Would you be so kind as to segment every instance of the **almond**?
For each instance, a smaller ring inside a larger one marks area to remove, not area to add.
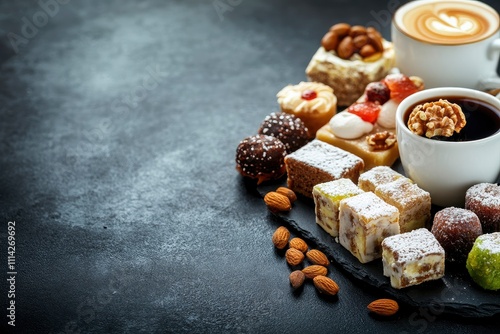
[[[356,49],[360,49],[368,43],[368,37],[365,35],[360,35],[353,38],[353,43]]]
[[[302,239],[298,237],[295,237],[291,239],[289,243],[289,247],[292,248],[298,249],[300,251],[304,253],[308,251],[308,246],[306,242]]]
[[[292,272],[291,272],[289,276],[290,283],[293,288],[296,289],[302,286],[305,280],[305,276],[303,272],[300,270],[296,270]]]
[[[328,30],[335,33],[336,33],[339,38],[342,38],[348,35],[350,31],[351,26],[349,24],[345,23],[339,23],[334,25]]]
[[[286,227],[282,226],[279,226],[273,234],[272,239],[272,241],[276,248],[280,249],[284,249],[287,245],[289,241],[290,236],[290,232],[289,231]]]
[[[344,59],[348,59],[353,55],[355,50],[352,37],[348,36],[347,36],[340,42],[338,47],[337,50],[337,54],[340,58]]]
[[[329,31],[323,37],[321,41],[321,44],[326,51],[330,51],[336,49],[339,43],[339,39],[337,34],[335,32]]]
[[[359,53],[362,57],[369,57],[376,53],[376,51],[374,47],[370,44],[365,44],[361,49]]]
[[[277,212],[290,211],[291,209],[291,205],[290,201],[287,196],[284,195],[276,192],[268,192],[264,197],[264,201],[268,207],[272,212]]]
[[[349,35],[350,36],[353,38],[360,35],[365,35],[367,32],[365,27],[360,25],[354,25],[356,26],[352,26],[350,30]]]
[[[312,249],[306,253],[306,256],[313,264],[322,266],[327,267],[330,263],[326,255],[322,252],[316,249]]]
[[[292,266],[296,266],[300,264],[304,259],[304,253],[303,253],[299,250],[294,248],[290,248],[286,250],[285,257],[288,264]]]
[[[339,290],[339,287],[336,282],[331,279],[331,278],[324,276],[317,276],[313,278],[313,283],[319,292],[330,296],[333,296],[337,294]]]
[[[291,203],[295,202],[297,199],[297,197],[294,191],[286,187],[280,187],[276,189],[276,192],[286,196],[288,197]]]
[[[327,268],[323,266],[319,265],[311,265],[302,269],[302,272],[305,274],[306,278],[312,279],[317,276],[325,276],[327,273]]]
[[[368,39],[368,43],[372,45],[377,52],[382,52],[384,49],[382,39],[379,35],[373,32],[369,32],[367,35]]]
[[[367,307],[369,311],[382,316],[389,316],[393,315],[399,310],[399,306],[397,302],[395,300],[389,299],[377,299],[369,304]]]

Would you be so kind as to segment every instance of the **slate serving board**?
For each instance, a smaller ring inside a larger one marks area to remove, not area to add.
[[[315,222],[314,203],[312,199],[299,195],[298,199],[294,204],[292,210],[287,213],[273,213],[273,215],[296,230],[304,239],[317,245],[331,260],[339,265],[356,279],[385,292],[395,299],[413,306],[429,308],[437,313],[453,314],[465,317],[489,317],[500,313],[500,291],[487,291],[475,284],[470,277],[465,267],[452,266],[446,263],[445,275],[442,279],[423,283],[419,285],[397,290],[391,287],[389,278],[384,276],[381,258],[366,264],[360,263],[351,253],[338,243]],[[286,177],[275,182],[257,186],[257,190],[262,197],[268,192],[274,190],[279,186],[286,186]],[[393,167],[397,171],[402,172],[401,164],[397,161]],[[440,207],[432,207],[433,215]]]

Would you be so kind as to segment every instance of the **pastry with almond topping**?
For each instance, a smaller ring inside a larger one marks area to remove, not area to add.
[[[370,82],[378,81],[385,77],[394,66],[395,56],[392,43],[386,40],[382,36],[375,28],[358,25],[352,26],[346,23],[339,23],[332,26],[321,40],[321,45],[312,58],[306,69],[306,74],[310,80],[326,84],[334,89],[340,106],[347,106],[356,101]]]

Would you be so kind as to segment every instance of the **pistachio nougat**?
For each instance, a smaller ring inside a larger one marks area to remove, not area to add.
[[[344,199],[340,201],[339,216],[339,238],[340,244],[348,250],[362,263],[366,263],[379,258],[382,256],[381,244],[384,238],[392,235],[399,234],[399,212],[397,208],[385,202],[372,192],[364,192],[364,193]]]
[[[337,237],[339,234],[339,205],[341,200],[349,197],[363,193],[363,192],[352,180],[345,178],[340,179],[315,185],[313,188],[313,196],[315,207],[316,223],[320,226],[333,237]]]

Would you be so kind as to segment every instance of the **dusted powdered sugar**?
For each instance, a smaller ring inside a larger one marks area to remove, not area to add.
[[[287,156],[305,164],[322,170],[330,174],[335,178],[342,178],[344,174],[358,164],[364,164],[363,160],[355,155],[325,142],[315,139],[296,151]]]
[[[345,178],[340,179],[336,180],[319,184],[314,187],[314,188],[323,193],[333,197],[349,195],[350,194],[359,194],[363,192],[352,180]]]
[[[342,200],[344,205],[348,207],[353,211],[365,217],[370,220],[374,220],[383,217],[391,216],[395,214],[399,215],[399,212],[397,208],[385,202],[373,193],[371,192],[366,192],[355,196],[347,198]]]
[[[478,201],[484,206],[490,207],[492,208],[496,207],[500,207],[500,185],[493,184],[489,183],[481,183],[476,185],[475,185],[468,189],[466,193],[466,197],[471,200]]]
[[[358,185],[366,191],[374,191],[377,186],[388,183],[400,178],[404,178],[404,176],[391,168],[387,166],[377,166],[361,174],[359,178]]]
[[[476,247],[482,251],[487,251],[491,254],[500,254],[500,232],[494,232],[496,233],[484,234],[482,235],[477,238],[475,246]]]
[[[403,207],[407,206],[413,202],[420,199],[430,199],[430,194],[420,188],[415,184],[411,182],[408,178],[403,177],[391,182],[379,185],[376,189],[376,193],[386,194],[386,195],[399,203]]]
[[[383,240],[382,247],[387,248],[394,253],[394,257],[397,262],[402,262],[415,261],[432,254],[441,254],[444,256],[444,250],[431,232],[423,227],[412,231],[388,237]]]

